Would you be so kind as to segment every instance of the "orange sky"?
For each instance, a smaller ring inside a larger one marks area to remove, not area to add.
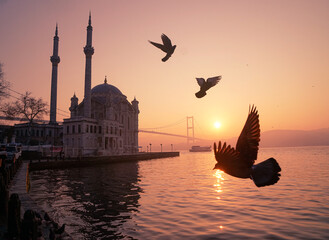
[[[85,56],[82,50],[86,43],[86,31],[89,9],[92,13],[93,43],[95,50],[92,65],[92,87],[102,83],[106,74],[109,83],[119,88],[130,102],[135,96],[140,103],[140,128],[160,127],[177,122],[189,116],[194,116],[196,137],[208,139],[222,139],[238,136],[246,119],[249,104],[254,104],[259,108],[261,130],[284,129],[294,129],[307,130],[329,127],[329,1],[280,0],[276,1],[252,0],[248,1],[192,0],[169,0],[165,1],[145,0],[122,0],[118,1],[104,0],[91,1],[75,0],[0,0],[0,62],[4,63],[5,78],[12,83],[12,89],[19,92],[31,91],[34,96],[41,97],[50,104],[51,58],[56,21],[59,26],[59,55],[61,59],[59,66],[58,91],[58,108],[67,111],[74,91],[81,102],[84,91],[84,72]],[[198,100],[193,94],[199,90],[195,77],[210,77],[222,74],[222,80],[216,87],[212,88],[204,98]],[[161,60],[165,53],[149,44],[148,39],[160,43],[162,33],[168,35],[177,47],[173,56],[165,64]],[[185,121],[175,127],[162,129],[167,132],[186,134],[186,125]],[[146,142],[162,136],[140,133],[140,140]],[[222,123],[221,128],[215,129],[213,125],[216,120]],[[182,141],[182,139],[168,140],[163,137],[163,141]],[[57,114],[57,119],[61,120],[63,116]]]

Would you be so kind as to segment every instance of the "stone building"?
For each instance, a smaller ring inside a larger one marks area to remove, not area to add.
[[[85,79],[85,88],[83,101],[79,103],[79,101],[75,94],[71,99],[71,105],[69,109],[71,113],[70,118],[64,119],[63,126],[63,140],[64,152],[66,156],[74,157],[81,156],[105,156],[123,154],[138,153],[138,119],[139,111],[138,102],[135,98],[131,103],[127,99],[117,87],[107,83],[106,77],[103,83],[96,86],[91,89],[91,70],[92,56],[94,52],[92,45],[92,34],[91,17],[89,14],[89,21],[87,29],[87,42],[84,48],[84,52],[86,56]]]

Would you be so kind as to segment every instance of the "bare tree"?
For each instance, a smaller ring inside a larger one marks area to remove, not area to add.
[[[27,121],[28,125],[28,138],[30,138],[31,134],[31,129],[33,122],[37,119],[41,119],[43,115],[48,113],[47,103],[42,100],[41,98],[37,99],[33,97],[32,97],[30,92],[27,92],[23,95],[17,100],[4,106],[3,105],[2,111],[7,117],[15,119],[16,118],[21,118]]]

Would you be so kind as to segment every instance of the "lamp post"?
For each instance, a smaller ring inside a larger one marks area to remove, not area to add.
[[[151,148],[152,144],[150,142],[149,146],[150,144],[150,151],[151,153]]]
[[[161,148],[161,153],[162,151],[162,144],[160,144]]]

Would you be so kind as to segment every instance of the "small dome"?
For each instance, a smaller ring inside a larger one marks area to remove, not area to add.
[[[91,93],[92,94],[110,94],[119,95],[123,95],[121,91],[117,88],[114,86],[107,83],[107,81],[106,76],[103,84],[100,84],[92,88]]]

